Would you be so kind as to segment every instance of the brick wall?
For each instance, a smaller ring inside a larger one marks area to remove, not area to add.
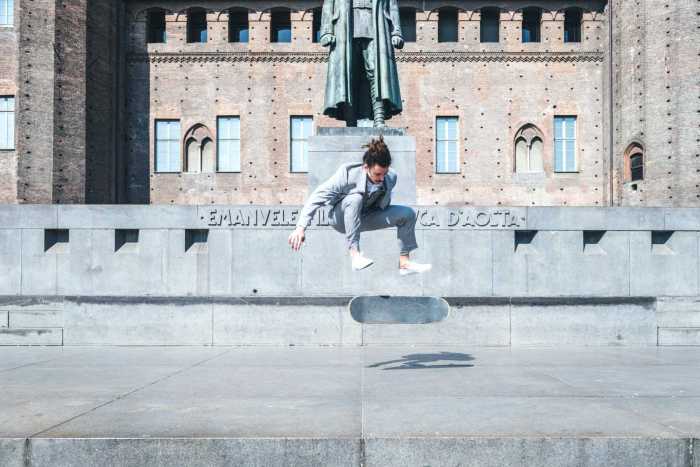
[[[409,43],[397,56],[405,112],[389,121],[390,126],[406,127],[417,140],[418,203],[448,205],[482,204],[539,205],[603,205],[607,203],[606,149],[603,122],[605,73],[603,57],[607,46],[607,28],[601,2],[588,2],[583,24],[583,41],[579,44],[563,43],[563,2],[548,2],[543,15],[541,44],[521,44],[521,2],[501,2],[501,43],[484,45],[479,42],[479,10],[459,11],[459,43],[437,43],[438,3],[402,1],[401,6],[417,7],[417,43]],[[127,155],[129,162],[128,191],[132,202],[173,203],[302,203],[306,194],[307,176],[289,172],[289,119],[291,115],[313,115],[315,127],[344,125],[320,115],[323,105],[327,50],[311,42],[311,9],[321,4],[301,1],[292,4],[293,41],[290,45],[269,43],[269,2],[250,2],[250,44],[227,43],[227,16],[219,2],[197,4],[208,8],[209,33],[208,44],[186,44],[186,2],[134,2],[129,3],[127,102]],[[179,118],[183,135],[193,124],[205,124],[215,138],[217,115],[241,115],[241,173],[154,174],[154,119]],[[460,174],[434,174],[435,116],[452,114],[460,118]],[[553,120],[555,115],[578,115],[578,174],[553,173]],[[514,135],[526,123],[536,124],[545,136],[545,173],[533,175],[514,174]],[[146,44],[146,7],[167,7],[168,44]],[[293,59],[278,53],[291,52]]]

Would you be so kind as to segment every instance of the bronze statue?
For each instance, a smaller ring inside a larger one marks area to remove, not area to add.
[[[401,112],[402,107],[398,76],[393,48],[401,49],[404,44],[400,24],[400,18],[397,0],[323,0],[320,44],[330,47],[328,65],[324,114],[346,122],[347,126],[357,126],[357,121],[363,119],[373,120],[374,127],[384,127],[386,119]]]

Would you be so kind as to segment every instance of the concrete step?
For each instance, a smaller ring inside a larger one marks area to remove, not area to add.
[[[700,446],[700,440],[672,438],[526,437],[422,437],[400,438],[230,438],[189,437],[185,438],[69,438],[0,439],[0,464],[6,467],[60,467],[97,465],[167,467],[178,465],[192,467],[227,467],[232,465],[270,467],[307,466],[332,467],[430,467],[450,466],[471,467],[601,467],[699,467],[693,455]]]
[[[697,297],[530,297],[444,297],[450,309],[445,317],[442,309],[401,307],[384,310],[377,308],[367,318],[362,310],[353,318],[349,305],[352,297],[335,296],[319,297],[235,297],[201,296],[128,297],[59,296],[37,297],[0,296],[0,345],[336,345],[443,344],[494,346],[565,345],[611,346],[700,345],[700,302]],[[398,296],[386,303],[403,303]],[[407,300],[425,300],[431,297],[414,297]]]

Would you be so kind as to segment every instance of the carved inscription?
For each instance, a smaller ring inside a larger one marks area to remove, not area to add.
[[[522,228],[526,226],[526,220],[521,211],[516,212],[506,209],[466,209],[434,208],[416,208],[417,220],[417,227],[424,229],[501,229]],[[296,225],[301,209],[297,207],[218,207],[206,208],[201,218],[210,227],[251,228],[292,227]],[[313,220],[312,226],[327,226],[331,224],[328,215],[328,209],[318,209]]]

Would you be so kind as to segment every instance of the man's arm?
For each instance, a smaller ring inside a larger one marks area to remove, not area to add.
[[[343,176],[345,171],[345,167],[341,166],[334,175],[316,188],[309,197],[300,213],[299,219],[296,225],[305,229],[309,226],[317,209],[322,206],[338,198],[342,193]]]

